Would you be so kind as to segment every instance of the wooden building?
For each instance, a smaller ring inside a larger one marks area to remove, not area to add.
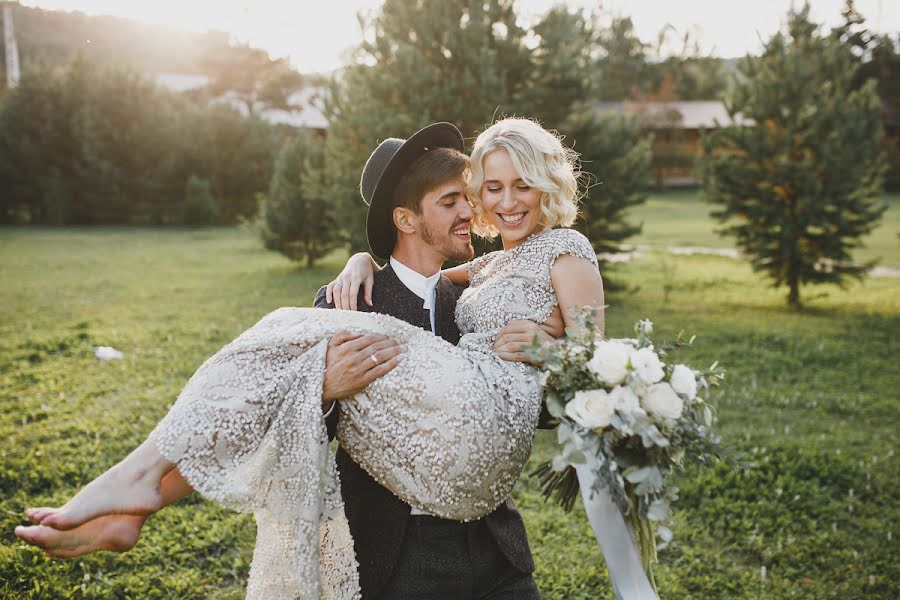
[[[653,183],[658,187],[696,185],[698,181],[694,166],[699,150],[699,138],[702,130],[712,129],[731,123],[723,102],[715,101],[687,101],[599,103],[594,107],[597,112],[623,114],[635,118],[642,129],[654,135],[652,172]]]

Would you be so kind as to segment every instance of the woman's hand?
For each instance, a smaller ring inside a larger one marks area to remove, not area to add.
[[[335,280],[328,284],[326,290],[326,302],[334,304],[335,308],[339,309],[357,311],[357,302],[360,286],[363,287],[365,302],[372,307],[372,291],[374,284],[374,272],[381,268],[368,253],[362,252],[351,256],[344,268]]]
[[[539,344],[550,343],[555,339],[536,323],[528,320],[512,320],[500,332],[495,340],[492,350],[502,359],[507,361],[528,363],[537,366],[541,364],[527,355],[525,351],[536,339]]]

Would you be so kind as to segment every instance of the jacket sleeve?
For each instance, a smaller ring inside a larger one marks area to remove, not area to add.
[[[325,422],[329,441],[334,440],[340,411],[340,402],[334,402],[330,410],[325,416]],[[326,302],[326,289],[323,285],[317,292],[314,301],[314,307],[324,309],[334,309],[333,303]]]
[[[559,424],[558,420],[551,415],[548,410],[545,403],[541,403],[541,412],[539,416],[538,429],[555,429]]]

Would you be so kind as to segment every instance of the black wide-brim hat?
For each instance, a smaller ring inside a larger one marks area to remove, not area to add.
[[[389,138],[381,142],[368,159],[364,167],[360,182],[360,192],[368,207],[366,229],[368,243],[373,254],[377,257],[384,259],[389,257],[396,242],[396,232],[393,221],[394,192],[402,176],[413,162],[432,148],[451,148],[462,152],[464,148],[463,138],[459,130],[451,123],[441,122],[429,125],[414,134],[406,140],[395,138]]]

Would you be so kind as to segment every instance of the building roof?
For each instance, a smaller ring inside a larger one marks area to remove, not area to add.
[[[675,101],[661,102],[657,101],[605,102],[595,104],[594,109],[598,112],[613,112],[636,117],[643,125],[653,128],[671,128],[690,129],[713,128],[732,123],[723,102],[715,100],[713,101]],[[735,118],[739,123],[748,124],[749,120],[743,119],[739,113]]]
[[[259,116],[266,121],[273,124],[284,124],[299,128],[326,129],[328,124],[323,112],[322,102],[326,89],[322,86],[309,86],[301,89],[291,95],[287,100],[292,110],[269,109],[259,112]],[[159,73],[154,76],[155,83],[159,86],[177,92],[183,92],[204,87],[210,83],[210,77],[201,74],[165,73]],[[213,102],[228,104],[246,116],[248,108],[231,94],[227,93],[217,98]]]
[[[172,91],[182,92],[203,87],[210,83],[210,77],[206,75],[202,74],[166,73],[158,73],[153,76],[154,81],[156,85]]]
[[[294,108],[290,111],[275,109],[266,110],[261,113],[261,117],[271,123],[285,124],[300,128],[318,129],[323,130],[329,126],[323,110],[323,102],[326,89],[320,86],[305,87],[294,93],[288,99],[288,104]]]

